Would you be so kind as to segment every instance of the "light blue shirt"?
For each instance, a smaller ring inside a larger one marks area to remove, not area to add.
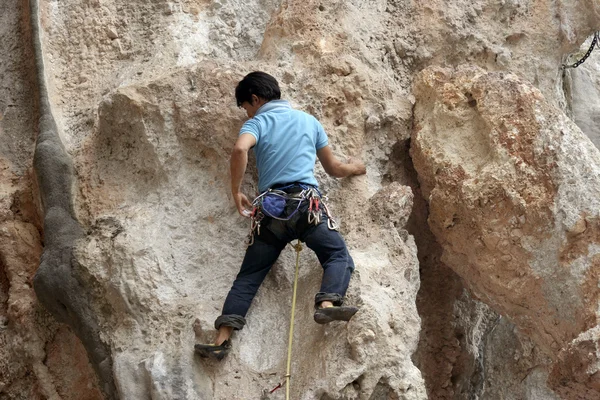
[[[256,144],[253,148],[256,157],[259,180],[259,191],[262,192],[278,184],[297,182],[318,186],[314,173],[314,167],[316,159],[316,151],[328,145],[328,138],[320,122],[314,117],[304,112],[292,109],[288,101],[282,100],[272,100],[259,108],[254,117],[245,122],[240,131],[240,135],[246,133],[252,134],[256,140]]]

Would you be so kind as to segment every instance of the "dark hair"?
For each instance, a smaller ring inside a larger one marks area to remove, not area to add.
[[[272,76],[266,73],[260,71],[256,71],[248,74],[239,82],[235,90],[235,94],[238,108],[245,102],[252,103],[252,94],[267,101],[280,99],[281,95],[280,89],[277,80]]]

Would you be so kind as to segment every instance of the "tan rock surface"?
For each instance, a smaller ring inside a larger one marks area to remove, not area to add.
[[[595,296],[594,277],[583,274],[595,235],[592,207],[584,218],[573,211],[596,195],[580,187],[560,194],[552,157],[529,157],[500,177],[521,190],[523,203],[481,214],[481,225],[512,224],[509,213],[533,203],[523,227],[484,236],[488,245],[502,242],[499,257],[538,260],[532,269],[548,273],[536,281],[509,269],[487,283],[456,268],[443,239],[438,243],[425,225],[428,209],[423,199],[437,184],[418,185],[408,152],[411,129],[425,117],[413,120],[412,82],[418,72],[429,65],[475,65],[490,71],[512,71],[538,88],[548,103],[563,108],[592,137],[594,107],[580,100],[588,82],[572,71],[562,74],[560,66],[598,26],[600,7],[596,1],[369,1],[189,0],[176,1],[40,0],[44,74],[39,85],[49,89],[45,116],[55,120],[57,130],[46,120],[41,149],[47,151],[36,166],[46,210],[45,247],[46,256],[38,272],[41,301],[81,338],[108,398],[258,398],[279,381],[284,367],[293,260],[291,249],[281,256],[254,303],[246,329],[234,339],[234,353],[220,366],[195,359],[191,345],[212,336],[212,324],[241,260],[247,227],[228,200],[228,155],[244,115],[236,108],[231,94],[236,81],[252,69],[264,69],[280,79],[285,99],[323,121],[336,156],[363,158],[369,167],[367,177],[339,181],[316,171],[358,265],[348,298],[363,309],[350,324],[322,328],[311,322],[311,301],[320,273],[317,260],[303,251],[294,364],[293,388],[302,399],[469,398],[549,399],[557,395],[545,386],[549,353],[557,365],[551,378],[565,398],[581,392],[595,361],[584,357],[593,341],[592,312],[581,305]],[[73,393],[99,396],[76,340],[44,313],[34,345],[36,357],[13,363],[10,396],[67,397]],[[35,79],[26,75],[0,102],[0,154],[10,170],[0,182],[27,181],[33,149],[20,131],[35,132],[31,105],[22,100],[15,109],[2,102],[14,94],[33,100],[28,88]],[[453,144],[450,160],[475,175],[490,162],[491,147],[440,120],[436,131]],[[5,202],[18,221],[38,226],[34,184],[8,188]],[[536,243],[522,244],[553,226],[552,206],[558,197],[574,204],[560,221],[571,228],[570,245],[550,239],[531,256]],[[0,79],[3,88],[11,86],[15,76],[28,69],[11,67],[20,39],[1,48]],[[33,270],[21,261],[10,268],[18,274],[0,274],[0,305],[10,302],[8,281]],[[506,134],[505,147],[517,155],[530,148],[537,131],[532,128],[523,137]],[[470,109],[461,109],[465,131],[485,131],[489,124]],[[548,256],[558,252],[564,265],[579,264],[582,274],[574,280],[568,269],[545,270]],[[511,318],[534,343],[465,290],[465,283],[479,298]],[[490,268],[496,257],[476,254],[472,267]],[[255,171],[250,168],[244,188],[249,196],[255,192]],[[493,105],[489,120],[500,121],[505,104]],[[25,289],[19,303],[40,308]],[[458,240],[465,245],[475,229],[468,226]],[[432,207],[432,222],[440,219],[447,209]],[[418,169],[434,170],[438,164],[415,161]],[[548,333],[541,332],[533,321],[546,321]],[[446,261],[459,275],[439,261],[443,247]],[[36,365],[36,379],[22,372]],[[547,105],[538,114],[556,116]],[[516,297],[498,297],[509,287]],[[553,124],[529,119],[527,126]],[[586,72],[591,78],[597,69],[591,62]],[[569,197],[569,193],[585,193],[584,200]],[[572,295],[563,305],[561,289]],[[529,88],[528,99],[542,95]],[[67,285],[52,293],[62,278]],[[26,3],[9,0],[15,9]],[[579,165],[576,157],[562,163]],[[550,278],[567,286],[550,285]],[[572,316],[564,309],[574,303]],[[462,105],[460,96],[449,102]],[[520,359],[507,367],[510,357]]]
[[[32,279],[39,264],[43,244],[42,225],[39,213],[37,189],[32,168],[37,112],[35,80],[27,2],[9,0],[2,3],[0,15],[0,106],[0,399],[101,399],[100,393],[95,389],[96,379],[80,341],[67,326],[57,324],[49,313],[39,303],[32,286]],[[58,368],[50,360],[59,358],[61,363]],[[57,338],[70,343],[61,347]]]
[[[488,73],[472,66],[456,69],[428,68],[420,74],[415,87],[416,103],[412,155],[430,206],[429,224],[444,249],[442,260],[450,266],[466,281],[476,294],[503,314],[507,315],[549,355],[564,375],[561,382],[554,376],[555,387],[568,386],[572,395],[593,396],[596,389],[598,350],[590,339],[598,322],[599,289],[596,263],[600,170],[600,153],[575,125],[558,110],[548,104],[538,90],[513,75],[501,73]],[[559,359],[565,357],[583,367],[566,370]]]
[[[285,252],[261,290],[248,317],[248,325],[234,340],[234,351],[222,368],[194,358],[192,322],[199,317],[198,342],[212,339],[212,326],[243,256],[246,222],[236,218],[235,208],[222,205],[228,195],[227,161],[242,116],[226,95],[241,75],[207,62],[202,68],[180,70],[153,83],[121,88],[100,104],[98,130],[90,138],[80,170],[94,179],[81,188],[87,210],[96,217],[87,240],[80,245],[77,258],[88,287],[96,287],[99,313],[105,321],[104,330],[111,333],[119,391],[124,397],[143,397],[151,393],[158,398],[209,396],[220,399],[259,397],[264,389],[275,387],[284,368],[293,267],[292,252]],[[414,302],[418,288],[416,252],[413,240],[401,231],[412,208],[412,192],[404,186],[395,183],[377,193],[369,214],[360,211],[367,208],[365,179],[334,184],[325,179],[324,189],[348,201],[346,210],[333,203],[358,268],[349,293],[350,302],[361,305],[363,311],[350,323],[321,328],[312,321],[312,299],[321,275],[314,255],[303,254],[295,351],[294,391],[312,399],[327,396],[367,397],[379,392],[411,399],[425,396],[419,372],[409,360],[416,344],[419,321]],[[144,376],[152,383],[150,387],[136,382]],[[363,229],[373,219],[379,220],[375,228]],[[184,386],[168,377],[179,374]],[[188,85],[190,78],[197,84],[193,91]],[[333,130],[332,141],[339,140]],[[251,194],[254,185],[246,187]]]

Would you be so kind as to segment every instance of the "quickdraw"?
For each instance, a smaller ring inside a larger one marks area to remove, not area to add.
[[[327,205],[324,201],[323,203],[322,201],[323,207],[328,218],[327,222],[329,230],[339,231],[339,226],[338,224],[331,214]]]
[[[310,189],[310,191],[308,199],[309,203],[308,214],[308,223],[311,224],[318,225],[321,221],[320,195],[316,189]]]
[[[251,223],[250,233],[249,234],[246,243],[248,247],[254,245],[254,232],[256,231],[259,236],[260,234],[260,230],[261,222],[265,215],[261,212],[259,207],[254,206],[250,217]]]
[[[293,186],[291,185],[278,189],[269,189],[258,196],[253,200],[253,208],[250,219],[251,219],[250,231],[247,241],[247,246],[252,246],[254,243],[254,233],[260,234],[261,221],[267,216],[274,219],[284,221],[290,220],[299,210],[303,201],[308,201],[308,224],[319,225],[322,220],[322,212],[324,211],[327,216],[327,227],[331,230],[339,231],[339,226],[332,215],[326,203],[327,197],[323,199],[318,189],[316,188],[301,185],[302,191],[291,195],[283,190]],[[283,198],[287,201],[297,201],[297,205],[294,211],[286,217],[280,217],[269,213],[263,206],[263,202],[268,196],[275,196]]]

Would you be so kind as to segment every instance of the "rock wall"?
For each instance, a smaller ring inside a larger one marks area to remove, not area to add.
[[[561,66],[600,25],[600,7],[595,1],[395,1],[187,0],[174,1],[40,0],[39,19],[38,86],[33,68],[6,67],[8,81],[23,82],[22,88],[2,82],[2,89],[20,97],[18,127],[0,120],[1,154],[11,165],[0,181],[12,198],[4,244],[24,228],[38,253],[13,265],[0,261],[0,305],[9,303],[20,272],[30,280],[43,243],[45,252],[35,282],[37,297],[63,326],[49,319],[28,288],[29,303],[43,319],[34,324],[8,325],[14,337],[40,331],[36,357],[23,360],[20,369],[0,375],[0,394],[19,398],[19,387],[43,387],[29,398],[69,398],[72,383],[57,365],[88,365],[71,330],[78,335],[99,378],[97,386],[89,368],[81,368],[76,383],[89,385],[85,396],[128,399],[282,398],[281,390],[269,395],[284,373],[294,254],[286,250],[259,291],[244,330],[235,336],[233,353],[221,364],[197,359],[192,350],[194,342],[212,339],[212,326],[241,261],[247,227],[229,199],[228,156],[245,114],[234,106],[233,87],[246,72],[262,69],[279,78],[284,98],[323,121],[336,156],[363,158],[369,171],[365,177],[339,180],[328,177],[318,164],[316,174],[332,205],[357,266],[347,297],[362,309],[350,323],[321,327],[312,322],[312,299],[320,278],[320,266],[309,250],[302,253],[292,381],[295,399],[350,399],[595,398],[595,358],[584,358],[594,348],[597,286],[592,259],[595,251],[595,186],[569,181],[569,172],[589,183],[598,177],[595,151],[562,112],[593,138],[597,99],[588,88],[597,69],[596,56],[578,70],[562,71]],[[9,60],[31,61],[31,41],[25,33],[5,49]],[[40,191],[30,173],[34,134],[25,139],[20,131],[38,133],[35,119],[43,115],[35,159]],[[243,187],[247,195],[256,193],[256,171],[250,167]],[[516,201],[501,209],[492,205],[499,192]],[[476,232],[503,246],[478,247]],[[65,218],[54,218],[50,211],[56,198]],[[12,15],[26,27],[28,10]],[[29,115],[29,102],[39,98],[40,108]],[[39,151],[50,137],[54,154]],[[43,332],[59,332],[50,346]],[[14,10],[28,9],[23,2],[12,1]],[[504,137],[494,148],[488,137]],[[34,378],[24,374],[26,368],[37,371]],[[15,219],[30,225],[18,228]]]
[[[600,152],[572,121],[547,103],[539,91],[513,75],[502,73],[489,73],[477,68],[465,67],[455,71],[439,68],[426,69],[420,74],[415,87],[417,98],[412,155],[430,207],[429,224],[444,250],[442,260],[460,274],[476,294],[503,314],[507,315],[555,361],[552,379],[558,390],[572,396],[592,397],[598,389],[597,359],[600,355],[597,343],[598,306],[600,293],[596,261],[598,193]]]
[[[40,210],[38,187],[33,170],[33,153],[39,115],[38,90],[36,81],[29,7],[26,1],[9,0],[3,4],[0,19],[0,51],[2,55],[0,68],[0,399],[81,399],[81,393],[85,393],[85,399],[102,399],[101,394],[97,388],[97,381],[81,342],[67,325],[59,324],[40,304],[33,289],[32,280],[40,262],[43,246],[48,237],[43,232]]]

